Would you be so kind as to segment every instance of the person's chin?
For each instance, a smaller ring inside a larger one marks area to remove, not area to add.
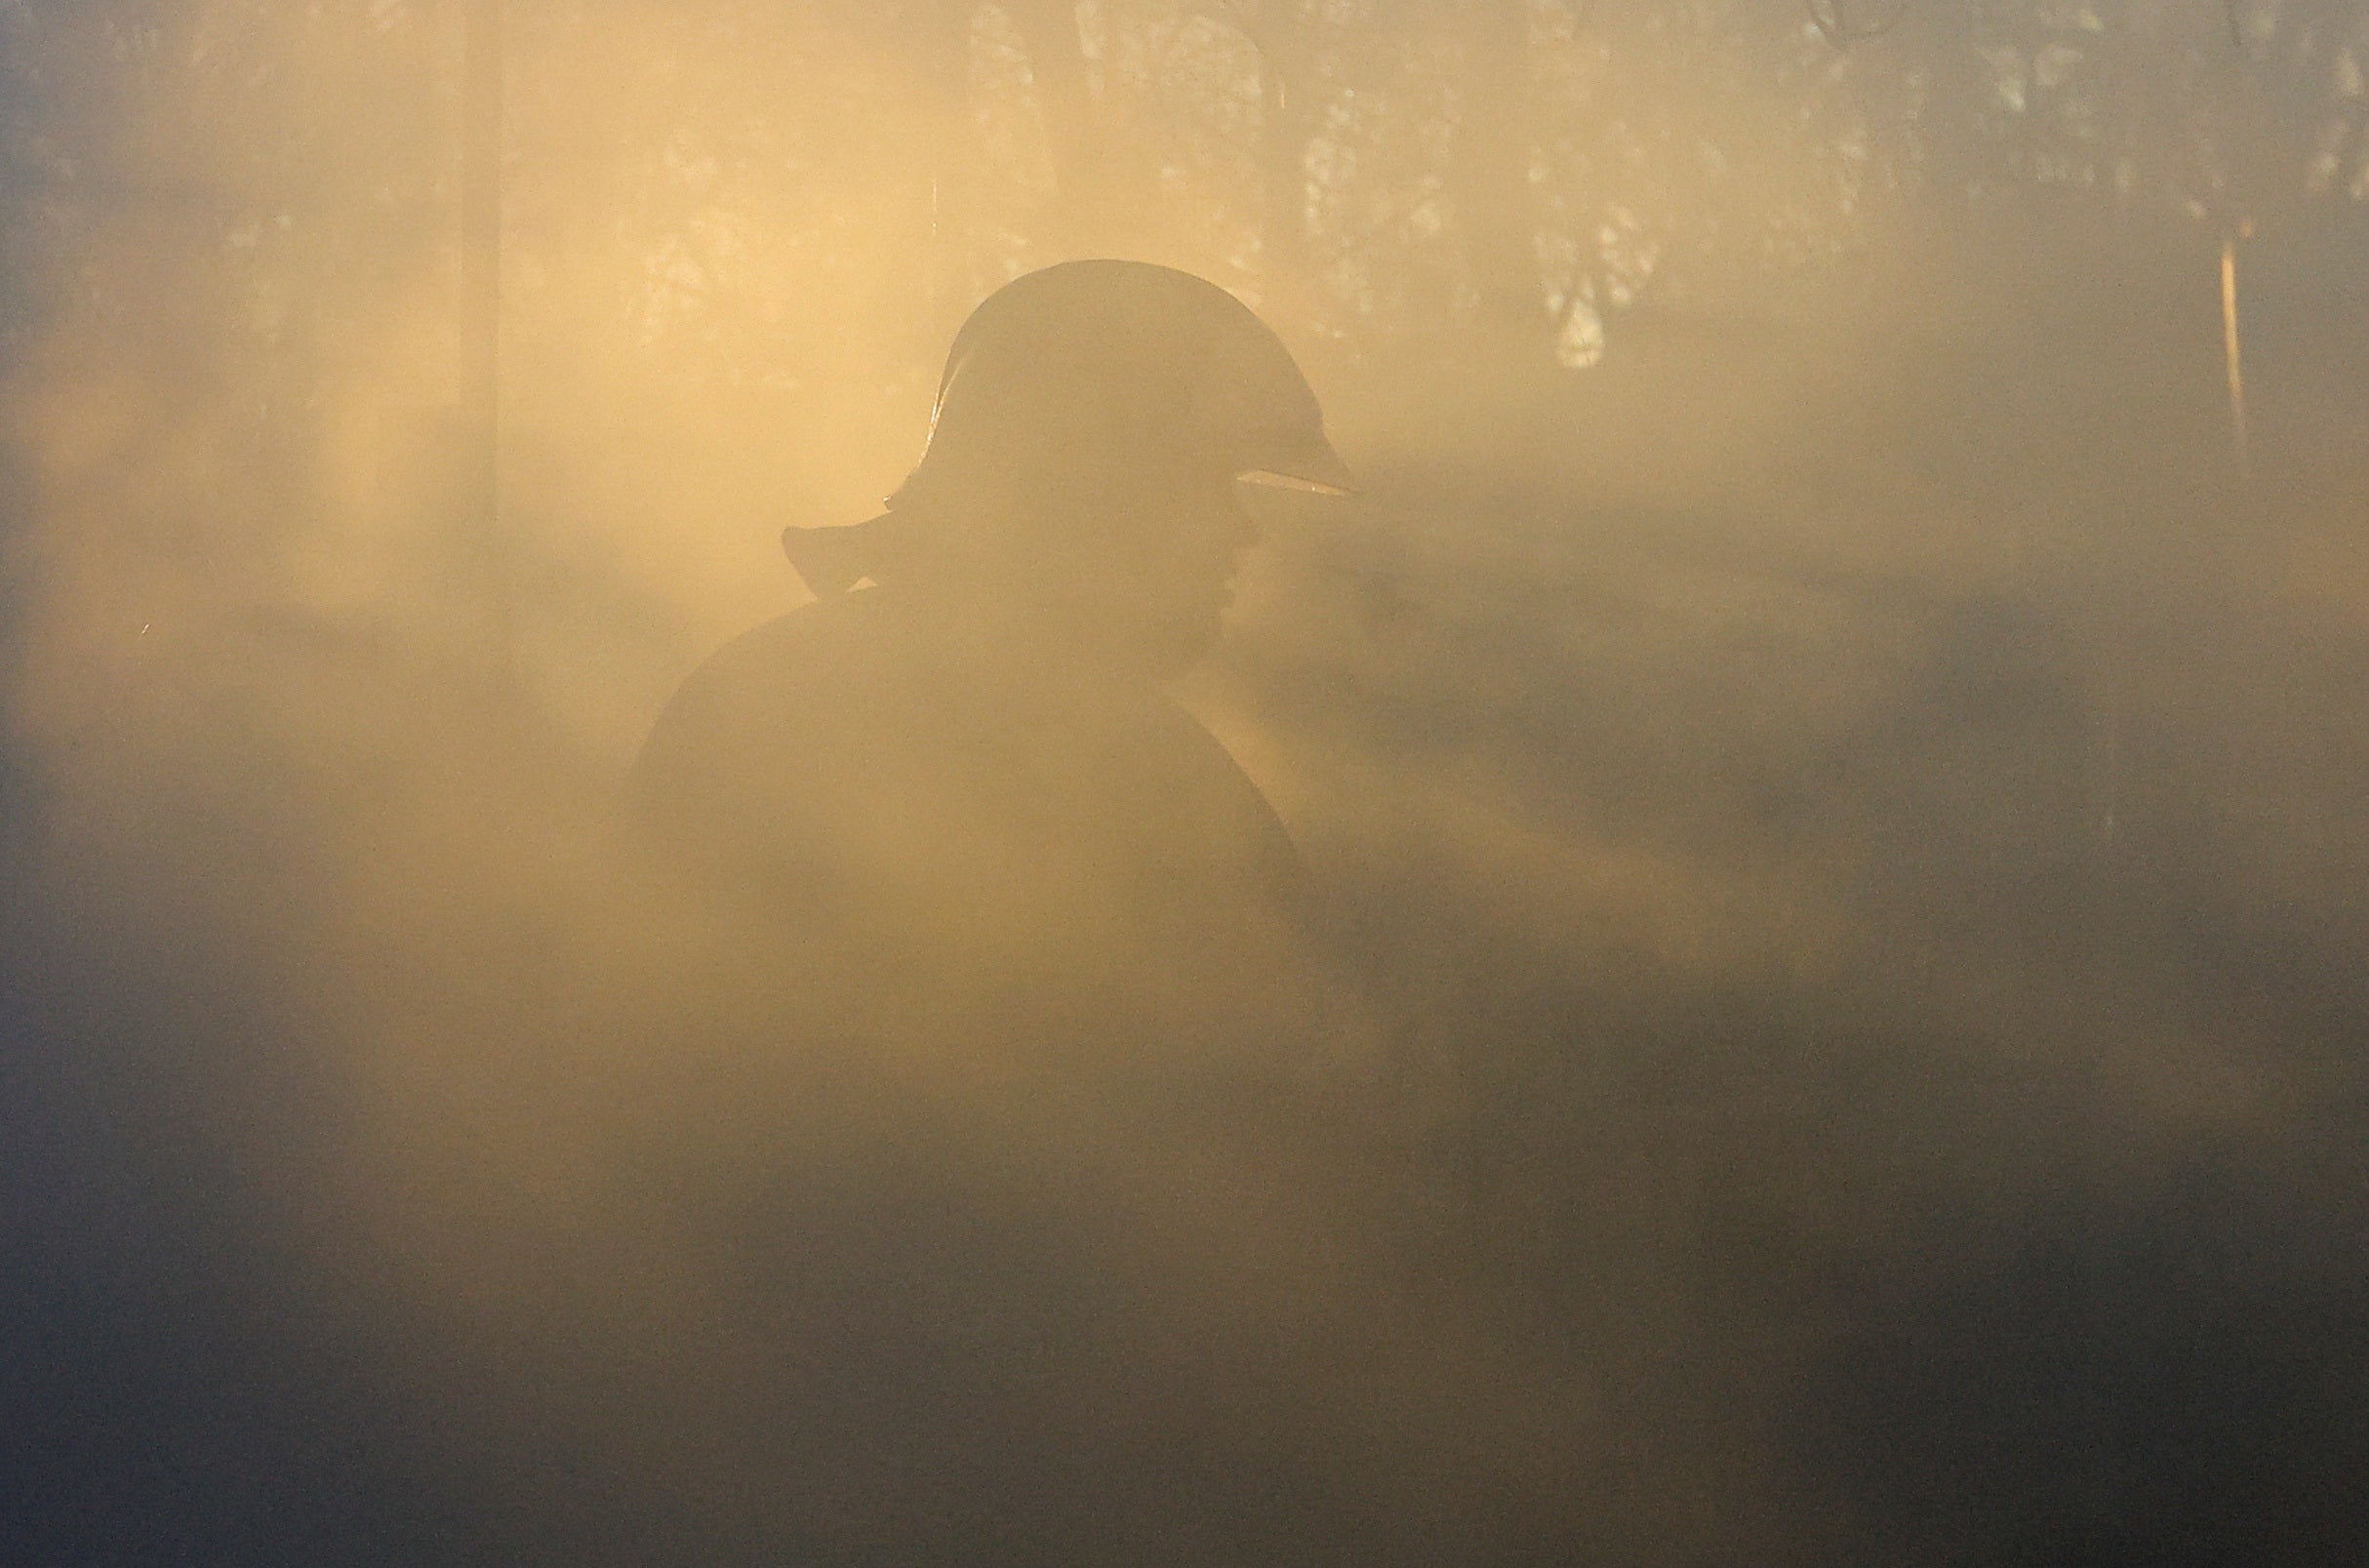
[[[1105,601],[1058,620],[1047,649],[1064,648],[1061,657],[1107,672],[1164,681],[1184,673],[1211,653],[1220,636],[1224,608],[1220,596],[1212,595],[1193,605],[1147,603],[1140,599],[1127,606]]]
[[[1158,682],[1183,675],[1208,656],[1219,638],[1220,617],[1213,611],[1203,615],[1169,617],[1112,628],[1096,649],[1080,651],[1108,669],[1121,670]]]
[[[1176,618],[1161,624],[1154,639],[1162,679],[1183,674],[1209,656],[1218,642],[1222,627],[1222,612],[1214,607],[1202,613]]]

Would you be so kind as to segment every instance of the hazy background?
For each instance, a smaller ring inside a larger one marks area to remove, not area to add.
[[[2369,8],[2354,1],[1087,0],[503,5],[499,137],[466,112],[496,8],[415,0],[0,3],[0,302],[8,460],[0,492],[0,1555],[23,1562],[1144,1561],[2223,1563],[2338,1561],[2369,1526]],[[665,694],[712,647],[802,599],[779,528],[867,517],[918,454],[941,354],[970,305],[1017,271],[1084,254],[1185,265],[1253,302],[1303,355],[1366,496],[1272,499],[1225,644],[1184,694],[1271,796],[1316,873],[1341,1089],[1319,1133],[1221,1110],[1165,1144],[944,1057],[856,1072],[800,1052],[718,979],[766,959],[606,853],[611,795]],[[472,303],[471,152],[500,181],[498,361]],[[813,1282],[853,1273],[923,1333],[858,1325]],[[1040,1295],[1019,1330],[967,1318],[987,1274]],[[2242,347],[2243,438],[2225,341],[2225,257]],[[976,1514],[915,1515],[919,1494],[1004,1499]]]

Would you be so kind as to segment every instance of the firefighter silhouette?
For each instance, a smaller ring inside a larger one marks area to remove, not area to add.
[[[1163,689],[1213,646],[1237,563],[1258,535],[1237,487],[1246,481],[1345,493],[1350,475],[1326,438],[1316,398],[1284,345],[1246,306],[1204,279],[1148,263],[1089,260],[1025,274],[989,297],[959,330],[943,376],[924,458],[878,517],[854,526],[786,530],[783,545],[817,601],[741,636],[694,671],[657,722],[630,780],[632,809],[643,830],[685,863],[894,985],[925,961],[934,977],[1052,973],[1117,945],[1224,969],[1227,946],[1290,898],[1297,864],[1278,819],[1233,759]]]
[[[1296,1303],[1269,1229],[1320,1230],[1349,1186],[1322,1132],[1340,1112],[1325,994],[1299,927],[1296,857],[1275,814],[1232,757],[1166,690],[1217,638],[1231,575],[1257,534],[1238,488],[1245,479],[1343,492],[1350,477],[1325,437],[1316,398],[1280,341],[1230,295],[1189,274],[1136,262],[1080,261],[1023,276],[983,302],[952,344],[923,459],[878,518],[847,527],[788,530],[783,545],[817,600],[733,641],[690,676],[653,729],[629,783],[639,835],[724,919],[726,957],[668,998],[664,1058],[721,1037],[725,1089],[679,1096],[702,1109],[679,1149],[709,1175],[670,1179],[684,1230],[728,1259],[750,1342],[798,1347],[749,1364],[731,1397],[767,1416],[741,1428],[821,1448],[875,1501],[833,1525],[804,1502],[810,1469],[781,1488],[783,1530],[855,1543],[838,1560],[981,1561],[984,1538],[1035,1543],[1004,1560],[1089,1560],[1081,1542],[1181,1506],[1229,1531],[1269,1516],[1272,1467],[1236,1412],[1257,1408],[1278,1363],[1338,1336],[1281,1305],[1278,1329],[1211,1320],[1208,1297]],[[1144,1448],[1196,1456],[1206,1474],[1183,1506],[1168,1468],[1124,1457]],[[729,1154],[724,1124],[748,1128],[748,1153]]]

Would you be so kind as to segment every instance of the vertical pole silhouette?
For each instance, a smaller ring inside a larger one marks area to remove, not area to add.
[[[2245,403],[2237,308],[2236,237],[2226,236],[2221,259],[2221,293],[2225,355],[2233,445],[2240,479],[2250,478],[2249,431]]]
[[[501,168],[503,115],[502,14],[501,0],[470,0],[464,16],[462,107],[461,280],[462,332],[460,493],[462,550],[471,567],[469,587],[481,600],[473,609],[472,650],[485,671],[500,683],[509,675],[512,628],[505,548],[501,535],[500,452],[502,208]]]

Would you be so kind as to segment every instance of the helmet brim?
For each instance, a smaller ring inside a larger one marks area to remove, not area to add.
[[[1352,496],[1360,494],[1354,475],[1331,444],[1320,437],[1312,442],[1299,442],[1284,450],[1261,454],[1235,476],[1240,482],[1333,496]]]

